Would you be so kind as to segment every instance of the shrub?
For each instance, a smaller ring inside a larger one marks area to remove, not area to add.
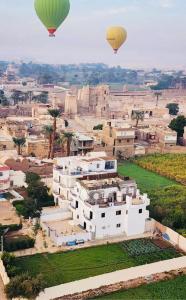
[[[1,257],[1,258],[6,269],[7,273],[9,277],[13,277],[17,275],[20,271],[20,269],[14,265],[15,261],[15,256],[6,252],[4,252]]]
[[[32,183],[40,181],[41,178],[40,177],[38,174],[31,172],[27,172],[26,175],[26,183],[28,184],[32,184]]]
[[[25,273],[27,274],[24,274],[16,276],[10,280],[9,284],[7,285],[5,290],[7,295],[10,299],[18,297],[24,297],[28,299],[32,299],[34,298],[44,289],[45,285],[45,284],[41,275],[39,275],[33,278],[29,274]]]
[[[6,251],[10,252],[24,249],[28,249],[34,247],[35,241],[35,240],[27,236],[22,236],[22,237],[7,239],[5,240],[4,247]]]

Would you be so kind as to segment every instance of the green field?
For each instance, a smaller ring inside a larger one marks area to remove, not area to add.
[[[153,172],[146,170],[139,166],[133,163],[129,162],[124,162],[126,163],[120,164],[118,167],[118,173],[124,176],[128,176],[136,180],[138,186],[142,192],[147,192],[169,186],[177,184],[176,182],[165,177],[159,175]]]
[[[118,292],[105,296],[94,298],[97,300],[108,300],[106,299],[115,300],[130,300],[128,299],[135,300],[175,300],[182,299],[182,300],[186,299],[186,275],[184,275],[171,280],[164,281],[162,282],[154,283],[136,288]]]
[[[42,274],[46,283],[46,287],[48,287],[85,278],[102,274],[143,264],[168,259],[179,256],[181,255],[174,250],[175,249],[156,250],[151,253],[142,253],[133,256],[127,251],[122,243],[111,244],[67,252],[52,254],[42,254],[26,257],[16,258],[16,266],[20,268],[20,272],[28,272],[34,276],[40,273]],[[147,240],[147,248],[151,245],[151,241]]]

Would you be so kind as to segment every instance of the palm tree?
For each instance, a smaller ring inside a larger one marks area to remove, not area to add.
[[[63,135],[64,142],[66,143],[67,149],[67,156],[69,157],[71,153],[71,145],[74,134],[71,132],[64,132]]]
[[[144,112],[142,111],[133,111],[131,116],[132,120],[136,120],[136,126],[134,127],[138,127],[138,125],[139,121],[143,121],[144,119]]]
[[[59,136],[57,140],[57,144],[61,146],[61,154],[62,156],[65,151],[64,150],[64,145],[66,141],[66,140],[63,134]]]
[[[52,146],[52,140],[53,130],[53,126],[51,125],[47,125],[43,127],[44,134],[46,135],[49,141],[49,149],[48,154],[48,158],[49,160],[51,156]]]
[[[61,113],[59,109],[49,109],[48,111],[49,115],[53,118],[53,127],[52,142],[51,158],[52,160],[54,157],[54,147],[56,134],[57,124],[57,118],[60,117]]]
[[[21,150],[22,146],[24,146],[26,142],[26,139],[24,137],[20,138],[13,137],[13,141],[16,146],[17,146],[18,150],[18,155],[21,155]]]
[[[155,92],[154,94],[156,97],[156,107],[158,107],[159,99],[159,97],[163,94],[160,92]]]

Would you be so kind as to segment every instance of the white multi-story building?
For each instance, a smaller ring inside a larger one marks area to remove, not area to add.
[[[8,166],[4,165],[0,165],[0,194],[4,193],[6,191],[10,188],[10,168]]]
[[[76,184],[77,179],[82,178],[85,176],[103,174],[101,175],[108,174],[117,173],[117,161],[111,157],[107,157],[105,152],[91,152],[84,156],[69,157],[61,158],[57,158],[54,166],[53,175],[53,192],[55,201],[60,207],[63,206],[66,200],[71,200],[70,196],[70,192],[72,191]]]
[[[111,177],[106,174],[104,177],[98,175],[96,179],[91,175],[88,179],[81,179],[76,182],[76,187],[71,193],[71,198],[70,207],[73,214],[73,220],[79,225],[89,232],[91,232],[93,238],[102,238],[124,234],[130,235],[143,234],[145,229],[145,222],[148,217],[149,219],[149,213],[146,209],[150,202],[146,195],[140,195],[139,191],[134,180],[132,180],[128,177],[121,177],[116,174]]]
[[[149,217],[149,212],[146,208],[151,203],[146,194],[141,195],[137,187],[136,182],[128,177],[122,177],[117,174],[117,161],[111,157],[107,157],[105,153],[93,153],[93,152],[83,157],[69,157],[56,159],[53,177],[53,190],[55,201],[60,207],[61,219],[64,223],[64,217],[68,210],[68,222],[70,217],[76,227],[78,226],[90,235],[91,239],[98,239],[126,234],[128,236],[145,233],[145,225],[146,221]],[[48,217],[48,213],[42,219],[46,221]],[[51,215],[49,219],[56,220]],[[64,240],[68,240],[66,236]]]

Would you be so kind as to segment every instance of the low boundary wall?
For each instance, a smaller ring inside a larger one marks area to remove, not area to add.
[[[0,275],[5,286],[6,285],[10,282],[10,280],[8,276],[2,260],[0,258]]]

